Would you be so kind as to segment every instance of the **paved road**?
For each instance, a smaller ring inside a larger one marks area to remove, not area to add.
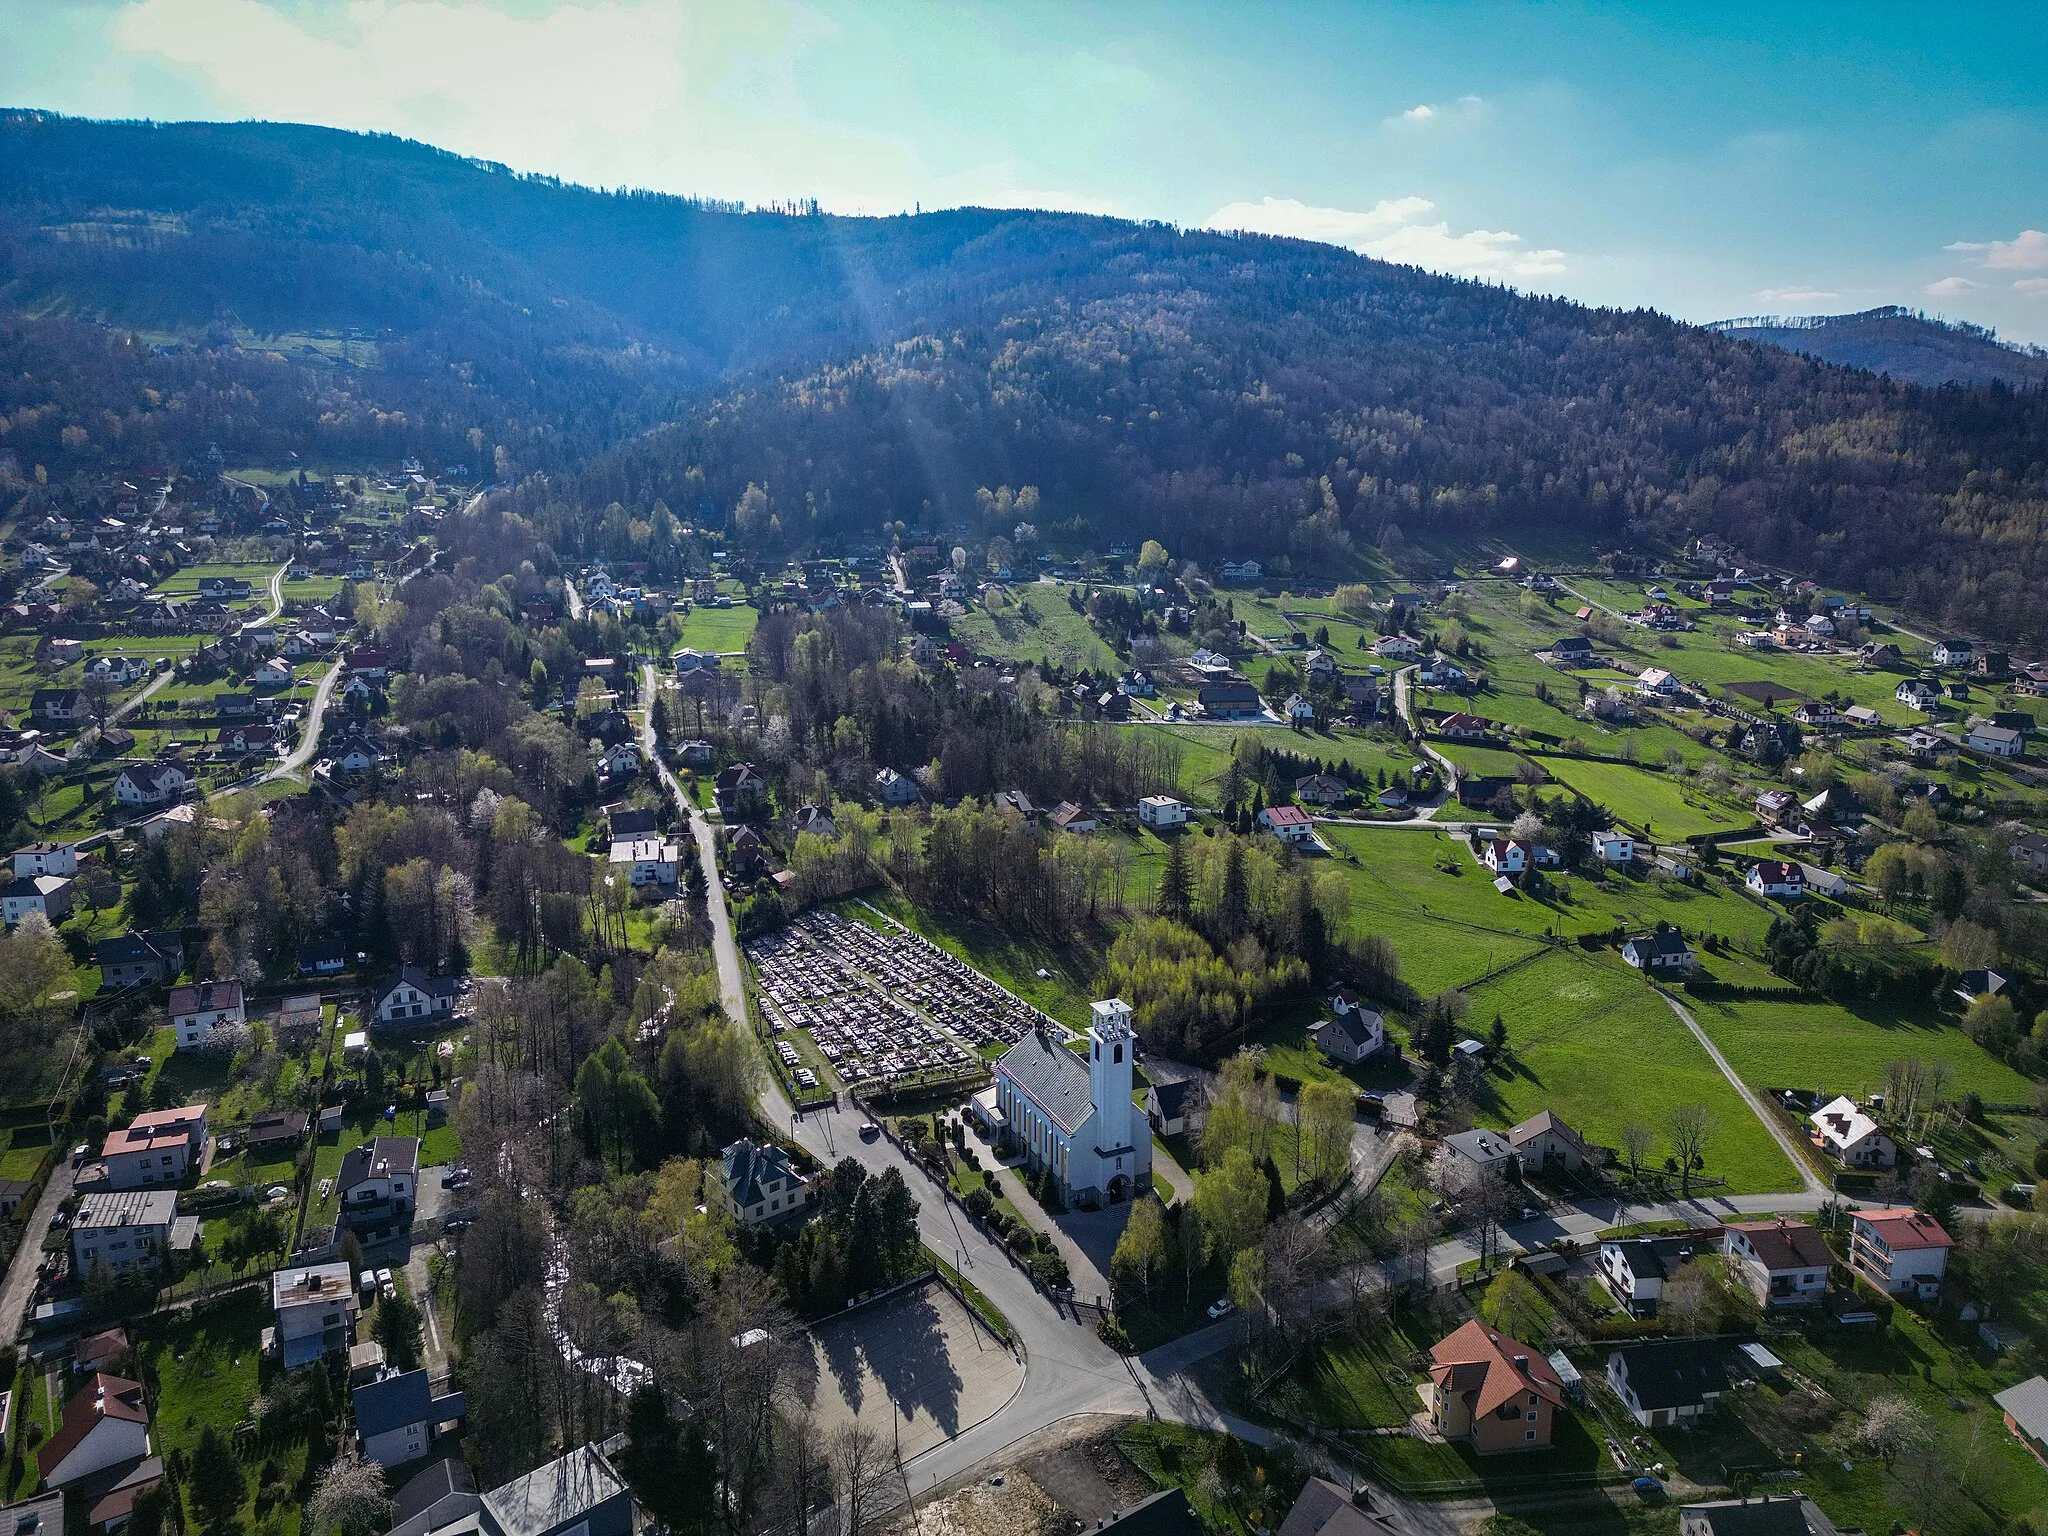
[[[170,682],[175,675],[174,669],[167,669],[157,673],[144,687],[109,713],[106,724],[115,725]]]
[[[1781,1122],[1737,1074],[1711,1039],[1677,997],[1659,986],[1657,991],[1706,1052],[1731,1086],[1774,1138],[1801,1178],[1802,1187],[1807,1194],[1824,1196],[1830,1191],[1813,1171],[1808,1161]]]
[[[9,1265],[4,1281],[0,1283],[0,1341],[12,1341],[26,1320],[24,1315],[34,1290],[36,1271],[43,1257],[41,1243],[58,1208],[72,1193],[76,1172],[66,1156],[52,1173],[34,1210],[23,1229],[22,1240]]]
[[[275,622],[281,612],[283,599],[282,584],[290,564],[289,560],[274,572],[268,584],[270,604],[268,612],[260,618],[244,622],[241,627],[244,632],[269,626]]]
[[[293,777],[311,761],[317,749],[323,720],[342,668],[342,661],[336,660],[322,677],[307,711],[300,743],[289,756],[262,776],[259,782]]]

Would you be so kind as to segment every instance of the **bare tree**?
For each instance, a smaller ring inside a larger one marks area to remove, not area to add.
[[[1642,1168],[1648,1160],[1654,1141],[1653,1133],[1646,1127],[1639,1124],[1631,1123],[1623,1126],[1619,1134],[1623,1155],[1628,1167],[1632,1181],[1639,1178]]]
[[[809,1406],[800,1404],[785,1420],[776,1465],[779,1498],[786,1527],[797,1536],[810,1536],[812,1510],[822,1495],[829,1496],[832,1479],[830,1448],[819,1432]]]
[[[1697,1168],[1704,1166],[1704,1151],[1714,1128],[1713,1117],[1705,1105],[1694,1103],[1674,1107],[1667,1123],[1667,1134],[1681,1177],[1681,1198],[1690,1199],[1690,1178]]]
[[[1703,1256],[1683,1266],[1663,1285],[1658,1301],[1658,1311],[1688,1337],[1699,1337],[1718,1316],[1710,1275],[1707,1270],[1708,1258]]]
[[[857,1536],[879,1511],[877,1506],[888,1484],[896,1477],[892,1455],[874,1432],[856,1423],[840,1426],[829,1439],[831,1467],[844,1517],[844,1536]]]

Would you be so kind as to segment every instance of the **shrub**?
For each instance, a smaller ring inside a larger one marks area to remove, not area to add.
[[[993,1198],[986,1187],[980,1187],[970,1191],[966,1197],[964,1203],[970,1215],[980,1220],[987,1220],[990,1216],[994,1206]]]
[[[1115,1315],[1106,1314],[1098,1319],[1096,1329],[1099,1339],[1120,1354],[1135,1354],[1135,1346],[1127,1331]]]

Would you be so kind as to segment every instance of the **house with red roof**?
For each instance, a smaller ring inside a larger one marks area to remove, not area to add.
[[[1563,1407],[1563,1383],[1542,1352],[1472,1319],[1431,1348],[1429,1408],[1433,1428],[1447,1440],[1466,1440],[1481,1454],[1551,1447],[1556,1413]]]
[[[1282,841],[1293,844],[1314,842],[1314,826],[1310,813],[1298,805],[1284,804],[1265,808],[1259,813],[1258,820],[1260,825]]]
[[[1929,1300],[1939,1296],[1948,1252],[1954,1241],[1933,1217],[1913,1209],[1896,1207],[1856,1211],[1854,1215],[1850,1261],[1852,1269],[1889,1293]]]
[[[1516,875],[1526,872],[1535,858],[1535,846],[1530,840],[1494,838],[1487,843],[1482,858],[1487,868],[1497,875]]]
[[[1746,885],[1754,893],[1786,899],[1803,896],[1806,889],[1804,873],[1800,863],[1765,859],[1752,866],[1746,879]]]
[[[139,1382],[98,1372],[67,1402],[60,1430],[37,1450],[38,1467],[45,1487],[62,1488],[120,1463],[149,1455],[148,1414]]]

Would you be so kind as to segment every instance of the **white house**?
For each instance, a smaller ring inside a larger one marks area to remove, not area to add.
[[[726,1147],[722,1152],[721,1183],[726,1210],[747,1227],[778,1220],[803,1209],[812,1199],[809,1181],[791,1165],[787,1152],[778,1145],[742,1139]]]
[[[1845,1166],[1856,1168],[1890,1168],[1896,1163],[1897,1147],[1883,1131],[1876,1120],[1844,1094],[1825,1105],[1811,1116],[1815,1144]]]
[[[1948,1250],[1954,1245],[1950,1236],[1930,1215],[1907,1208],[1860,1210],[1854,1213],[1850,1267],[1891,1294],[1913,1294],[1924,1300],[1934,1299],[1940,1292]]]
[[[1262,574],[1262,564],[1256,560],[1249,559],[1240,561],[1225,561],[1218,567],[1220,579],[1225,581],[1254,582],[1260,579]]]
[[[1040,1025],[1013,1045],[995,1065],[998,1104],[1008,1138],[1021,1146],[1030,1170],[1050,1169],[1067,1203],[1117,1202],[1150,1188],[1151,1134],[1139,1124],[1132,1098],[1134,1037],[1129,1006],[1119,999],[1093,1002],[1084,1060]]]
[[[356,1432],[364,1458],[388,1470],[415,1461],[429,1454],[437,1426],[466,1417],[466,1398],[460,1391],[434,1397],[426,1369],[402,1372],[387,1370],[377,1379],[355,1387],[351,1395]]]
[[[1717,1340],[1668,1339],[1620,1347],[1610,1353],[1606,1376],[1609,1385],[1639,1425],[1647,1428],[1689,1424],[1706,1416],[1729,1387]]]
[[[130,807],[148,807],[159,806],[178,799],[188,789],[189,781],[183,769],[172,763],[157,761],[147,764],[125,767],[114,781],[114,796],[117,804]]]
[[[1601,861],[1612,864],[1627,864],[1633,862],[1636,855],[1636,845],[1634,839],[1628,835],[1614,832],[1597,833],[1592,840],[1594,852]]]
[[[1418,653],[1418,643],[1406,635],[1393,634],[1380,637],[1373,646],[1373,653],[1382,659],[1412,660]]]
[[[202,1158],[208,1134],[207,1105],[201,1104],[143,1113],[125,1128],[109,1132],[103,1142],[102,1157],[111,1190],[128,1191],[179,1183]]]
[[[631,778],[639,773],[641,766],[641,758],[638,746],[631,742],[622,742],[605,749],[598,757],[595,764],[595,771],[600,777],[613,780]]]
[[[384,983],[376,995],[374,1018],[381,1025],[451,1017],[460,989],[460,977],[431,976],[418,966],[409,965]]]
[[[1493,838],[1486,843],[1482,855],[1485,866],[1496,875],[1515,875],[1523,873],[1530,867],[1534,851],[1533,844],[1526,840]]]
[[[174,1049],[187,1049],[203,1045],[222,1025],[240,1025],[246,1021],[241,982],[226,980],[201,982],[173,988],[168,1003],[168,1018],[174,1033]]]
[[[1300,694],[1290,694],[1283,705],[1283,713],[1289,721],[1300,723],[1312,723],[1315,716],[1314,705]]]
[[[1189,819],[1188,806],[1171,796],[1156,795],[1142,798],[1138,805],[1138,814],[1141,824],[1156,831],[1183,826]]]
[[[1806,888],[1803,868],[1796,862],[1765,860],[1751,866],[1744,884],[1754,893],[1786,899],[1804,896]]]
[[[1369,1059],[1379,1053],[1387,1044],[1384,1017],[1375,1010],[1363,1007],[1352,1007],[1314,1025],[1309,1032],[1311,1040],[1327,1059],[1340,1064],[1352,1064]]]
[[[52,874],[15,879],[0,889],[0,922],[11,929],[32,913],[40,914],[54,923],[70,911],[73,880]]]
[[[659,838],[634,838],[612,842],[608,861],[614,872],[623,870],[629,874],[631,886],[636,889],[648,886],[672,887],[677,883],[681,851],[680,844],[667,843]]]
[[[1261,810],[1258,817],[1259,824],[1283,842],[1297,845],[1315,842],[1314,823],[1307,811],[1297,805],[1276,805]]]
[[[100,1263],[122,1273],[138,1265],[151,1263],[171,1244],[177,1197],[174,1191],[161,1189],[143,1192],[87,1194],[80,1199],[71,1234],[74,1263],[78,1274],[86,1278]]]
[[[12,853],[13,873],[16,879],[47,875],[69,877],[76,876],[78,864],[76,845],[68,843],[44,841],[25,845]]]
[[[1679,680],[1669,670],[1658,668],[1648,668],[1637,677],[1637,690],[1648,695],[1665,697],[1674,696],[1680,692]]]
[[[1803,881],[1808,891],[1837,899],[1847,894],[1849,887],[1847,879],[1838,872],[1802,862],[1800,868]]]
[[[1825,1293],[1833,1258],[1817,1228],[1783,1219],[1732,1224],[1725,1229],[1724,1254],[1763,1307],[1774,1309],[1817,1304]]]
[[[2000,726],[1987,722],[1972,725],[1965,739],[1967,746],[1973,750],[1992,757],[2009,758],[2021,756],[2024,746],[2024,734],[2018,730]]]
[[[915,803],[919,797],[916,782],[889,766],[877,771],[874,781],[878,795],[884,805],[907,805]]]
[[[281,657],[274,657],[267,660],[255,670],[251,678],[253,685],[260,688],[289,686],[295,679],[294,669],[289,661]]]
[[[409,1226],[415,1206],[420,1144],[418,1138],[379,1136],[359,1144],[345,1155],[336,1181],[341,1224],[379,1237]]]
[[[38,1467],[45,1487],[63,1488],[125,1462],[148,1457],[150,1450],[149,1420],[142,1387],[138,1382],[98,1372],[67,1402],[61,1428],[37,1450]]]
[[[1832,637],[1836,632],[1836,626],[1833,620],[1822,614],[1808,616],[1803,625],[1809,633],[1820,638]]]
[[[348,1348],[360,1304],[350,1265],[346,1261],[290,1266],[272,1272],[273,1312],[272,1347],[285,1369],[294,1369]]]
[[[671,662],[673,669],[679,674],[718,669],[722,664],[720,653],[692,648],[684,648],[672,653]]]
[[[1696,964],[1696,957],[1680,933],[1672,928],[1631,937],[1624,943],[1621,953],[1625,963],[1646,972],[1669,971],[1689,972]]]
[[[1607,1239],[1600,1243],[1598,1267],[1602,1280],[1622,1305],[1638,1316],[1651,1316],[1656,1310],[1664,1284],[1703,1253],[1718,1247],[1719,1229],[1698,1234],[1682,1233],[1668,1236]]]
[[[1974,655],[1972,643],[1964,640],[1944,638],[1935,643],[1932,650],[1932,658],[1937,665],[1948,667],[1968,666]]]
[[[1922,712],[1931,710],[1940,698],[1939,690],[1933,682],[1922,678],[1903,680],[1894,691],[1896,700]]]

